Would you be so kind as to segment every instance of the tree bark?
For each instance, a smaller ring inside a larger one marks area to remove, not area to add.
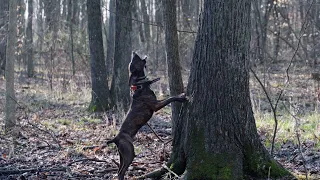
[[[9,9],[9,0],[2,0],[0,4],[0,75],[3,74],[4,74],[6,63],[6,52],[7,40],[6,36],[7,32],[8,18],[7,14]]]
[[[5,119],[5,128],[7,132],[11,131],[15,126],[16,124],[16,120],[15,116],[16,108],[15,96],[14,85],[14,71],[15,51],[17,31],[17,0],[10,0],[9,5],[9,19],[8,32],[6,56],[6,66],[5,70],[6,82],[6,99],[5,110],[6,114]]]
[[[125,113],[128,109],[130,101],[130,90],[128,86],[128,79],[129,75],[128,70],[128,66],[132,52],[132,44],[131,40],[132,22],[131,17],[133,2],[132,0],[127,0],[125,1],[116,1],[116,9],[115,32],[115,39],[116,39],[115,43],[114,64],[112,83],[111,88],[111,92],[113,99],[113,103],[118,110],[123,110]]]
[[[181,72],[181,68],[179,56],[179,49],[177,29],[176,10],[176,0],[162,0],[164,11],[163,13],[165,25],[165,36],[166,52],[167,68],[169,80],[170,95],[173,96],[177,95],[183,92],[183,84]],[[175,123],[177,120],[180,111],[181,103],[174,102],[172,105],[172,113],[173,133],[175,129]]]
[[[248,57],[250,36],[250,20],[251,0],[204,0],[204,7],[201,22],[199,27],[187,91],[189,102],[184,105],[176,128],[182,131],[174,131],[173,152],[169,164],[172,170],[179,174],[185,173],[185,179],[226,179],[267,178],[270,169],[270,177],[278,177],[291,176],[291,174],[275,161],[270,156],[260,141],[258,136],[250,100],[249,85]]]
[[[91,103],[89,107],[89,111],[104,111],[109,109],[109,95],[107,79],[105,62],[103,45],[102,32],[100,0],[91,0],[87,2],[88,28],[89,41],[90,53],[90,57],[92,88],[92,96]]]
[[[150,48],[150,44],[151,32],[150,34],[149,16],[147,10],[147,6],[145,0],[141,0],[140,3],[141,1],[141,11],[143,18],[144,23],[145,21],[144,28],[145,39],[147,46],[146,51],[149,52]]]
[[[109,15],[109,21],[107,39],[107,55],[106,60],[107,64],[107,74],[110,75],[112,71],[113,67],[113,63],[115,43],[115,1],[117,0],[110,0],[109,3],[109,10],[110,8]]]
[[[22,42],[24,42],[25,32],[25,16],[24,18],[25,12],[25,8],[26,8],[24,0],[18,0],[18,9],[17,24],[18,28],[17,33],[18,38],[17,41],[17,47],[16,52],[17,56],[18,68],[19,72],[21,69],[21,65],[23,58],[24,46],[26,44]]]
[[[26,39],[27,57],[27,73],[28,77],[33,77],[34,73],[33,55],[33,31],[32,27],[33,13],[33,0],[28,0],[28,17],[27,22],[26,35]]]
[[[74,53],[74,49],[73,32],[73,26],[75,25],[74,23],[75,17],[75,13],[73,13],[73,10],[76,9],[71,7],[76,6],[78,5],[76,4],[74,4],[73,0],[69,0],[68,5],[68,21],[70,37],[70,57],[72,64],[72,71],[74,76],[75,74],[75,61],[73,51]]]

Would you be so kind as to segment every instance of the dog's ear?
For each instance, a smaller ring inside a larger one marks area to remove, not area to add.
[[[146,61],[148,57],[146,55],[145,58],[142,60]]]

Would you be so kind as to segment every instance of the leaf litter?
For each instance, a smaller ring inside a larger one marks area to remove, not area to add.
[[[15,139],[4,133],[4,124],[1,120],[0,147],[0,179],[116,179],[117,165],[119,158],[115,145],[111,145],[105,148],[98,147],[115,135],[121,123],[116,119],[119,115],[112,111],[104,113],[97,113],[91,114],[85,110],[90,100],[90,90],[75,86],[72,94],[62,93],[56,90],[51,92],[46,86],[39,85],[32,87],[22,88],[25,84],[16,83],[16,93],[18,101],[16,118],[17,116],[19,136]],[[162,140],[158,138],[148,126],[142,127],[136,137],[134,144],[136,156],[127,173],[127,179],[133,179],[136,177],[152,171],[161,167],[169,158],[171,150],[171,132],[170,111],[169,107],[154,115],[150,121],[150,125]],[[275,150],[275,158],[285,167],[297,175],[302,177],[305,173],[301,155],[298,151],[297,143],[292,141],[280,142],[281,146]],[[302,144],[302,152],[305,157],[308,170],[310,177],[316,179],[320,179],[320,150],[313,141],[304,141]],[[0,119],[4,119],[4,95],[5,89],[4,83],[2,80],[0,83],[0,102]],[[266,143],[267,136],[264,129],[260,128],[259,132],[262,142]],[[29,82],[26,84],[36,84],[36,82]],[[95,147],[90,149],[85,148],[90,146]]]

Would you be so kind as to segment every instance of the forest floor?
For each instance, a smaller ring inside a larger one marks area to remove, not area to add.
[[[88,77],[83,76],[76,79],[57,78],[53,80],[51,91],[49,81],[40,78],[30,79],[18,78],[15,85],[17,102],[17,111],[19,138],[15,139],[5,134],[3,121],[4,117],[5,91],[5,85],[2,79],[0,83],[0,179],[115,179],[119,157],[115,146],[111,145],[103,149],[98,148],[84,149],[86,147],[100,145],[115,135],[119,126],[118,119],[124,116],[125,112],[119,113],[110,112],[99,114],[90,114],[86,109],[89,104],[91,96]],[[314,113],[299,115],[299,118],[294,118],[287,114],[279,115],[279,126],[275,146],[274,158],[298,177],[304,180],[307,169],[309,179],[320,179],[320,134],[319,115]],[[166,107],[152,117],[150,123],[153,128],[162,139],[161,141],[147,126],[140,130],[134,143],[136,156],[127,173],[129,179],[152,171],[164,165],[170,154],[171,148],[170,144],[171,136],[170,107]],[[270,150],[273,133],[273,118],[267,111],[256,113],[258,132],[264,145]],[[165,85],[154,87],[158,96],[164,96],[163,92],[168,92]],[[257,96],[265,97],[262,93],[253,92]],[[297,132],[297,124],[302,125]],[[296,135],[300,137],[300,146]],[[263,104],[257,101],[253,103]]]

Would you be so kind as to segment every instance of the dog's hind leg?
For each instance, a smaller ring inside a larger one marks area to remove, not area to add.
[[[120,151],[118,149],[118,151],[120,158],[120,163],[118,167],[119,168],[117,172],[118,175],[120,171],[121,168],[122,170],[123,164],[123,157]]]
[[[120,142],[122,143],[119,143],[119,149],[120,158],[120,162],[122,158],[122,162],[119,168],[118,175],[119,180],[124,180],[124,177],[126,172],[128,168],[132,162],[135,156],[134,152],[134,148],[132,142],[126,139],[125,139]]]

